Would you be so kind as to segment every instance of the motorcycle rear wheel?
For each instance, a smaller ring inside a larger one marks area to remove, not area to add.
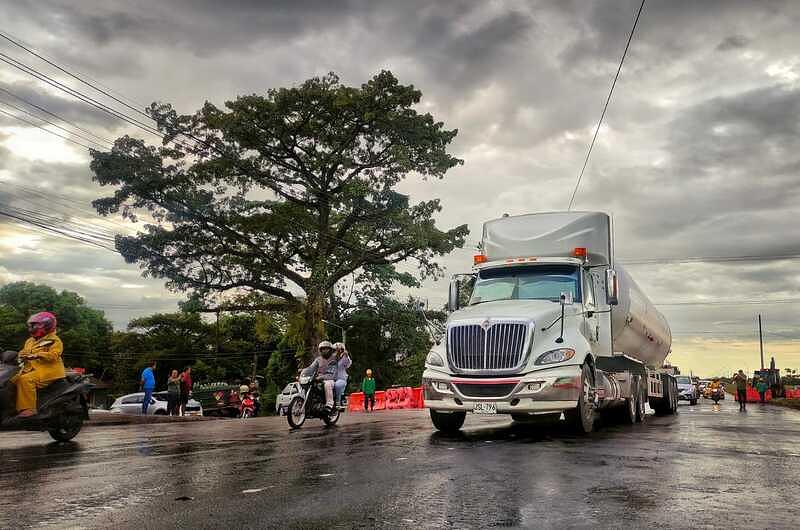
[[[296,396],[291,401],[286,411],[286,417],[289,424],[292,429],[298,429],[302,426],[306,419],[305,400],[301,396]]]
[[[82,416],[77,414],[71,414],[62,416],[56,419],[53,426],[48,431],[52,438],[60,442],[67,442],[73,439],[81,430],[84,420]]]

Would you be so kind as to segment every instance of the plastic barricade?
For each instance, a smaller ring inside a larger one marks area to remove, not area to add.
[[[374,410],[386,410],[386,391],[375,391],[375,405]]]
[[[349,412],[356,412],[364,410],[364,392],[357,392],[349,395],[347,402]]]
[[[403,387],[398,390],[399,397],[398,402],[398,408],[405,409],[411,408],[411,387]]]
[[[401,408],[400,403],[401,389],[397,388],[390,388],[385,391],[386,401],[386,409],[393,410]]]
[[[424,408],[423,387],[417,387],[411,389],[412,394],[411,395],[411,408]]]

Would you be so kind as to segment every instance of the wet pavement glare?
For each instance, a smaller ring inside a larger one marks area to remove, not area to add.
[[[477,528],[500,527],[551,528],[638,528],[648,526],[675,528],[796,528],[800,517],[800,411],[753,404],[742,414],[730,399],[716,408],[707,400],[696,406],[681,405],[678,416],[648,417],[646,423],[632,426],[602,424],[591,436],[579,437],[568,433],[560,424],[514,424],[506,417],[468,417],[463,434],[448,437],[434,432],[425,410],[346,415],[333,429],[311,420],[299,431],[290,431],[283,417],[170,424],[88,427],[72,443],[57,444],[41,433],[1,433],[0,447],[0,528],[399,528]]]

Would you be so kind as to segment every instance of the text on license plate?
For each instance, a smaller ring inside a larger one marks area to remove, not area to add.
[[[474,403],[473,413],[478,414],[497,414],[497,408],[495,403]]]

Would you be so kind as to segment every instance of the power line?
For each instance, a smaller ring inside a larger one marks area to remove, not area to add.
[[[628,50],[641,14],[646,0],[642,0],[641,4],[637,13],[627,41],[626,45],[613,81],[592,139],[574,189],[571,198],[569,202],[568,211],[572,208],[574,200],[586,168],[602,123],[611,99],[616,83],[618,79]]]
[[[659,303],[654,303],[654,305],[659,307],[672,306],[713,306],[736,305],[759,305],[782,304],[800,304],[800,297],[793,299],[750,299],[730,300],[708,301],[674,301]]]
[[[3,100],[0,100],[0,104],[5,105],[25,114],[57,128],[71,135],[79,138],[97,146],[103,149],[107,149],[109,146],[98,143],[97,141],[72,131],[56,123],[41,117],[25,109]],[[43,128],[41,125],[39,128]]]
[[[29,125],[37,128],[43,131],[85,148],[85,149],[90,150],[91,148],[90,146],[77,141],[73,139],[55,132],[47,129],[39,124],[37,124],[31,121],[4,110],[0,109],[0,114],[2,114],[11,117]]]
[[[731,262],[754,261],[771,261],[800,259],[800,254],[781,254],[779,255],[758,255],[724,256],[694,257],[668,258],[623,259],[616,260],[626,265],[665,264],[698,263]]]
[[[87,81],[81,77],[71,72],[52,61],[41,55],[32,49],[13,39],[8,35],[0,31],[0,37],[8,41],[38,58],[62,72],[97,91],[129,109],[149,119],[153,118],[144,112],[121,100],[110,93]]]
[[[72,126],[76,129],[90,135],[103,142],[113,145],[114,141],[104,137],[97,135],[91,131],[80,126],[73,122],[68,120],[60,115],[56,114],[37,104],[10,91],[0,86],[0,91],[46,114]]]

